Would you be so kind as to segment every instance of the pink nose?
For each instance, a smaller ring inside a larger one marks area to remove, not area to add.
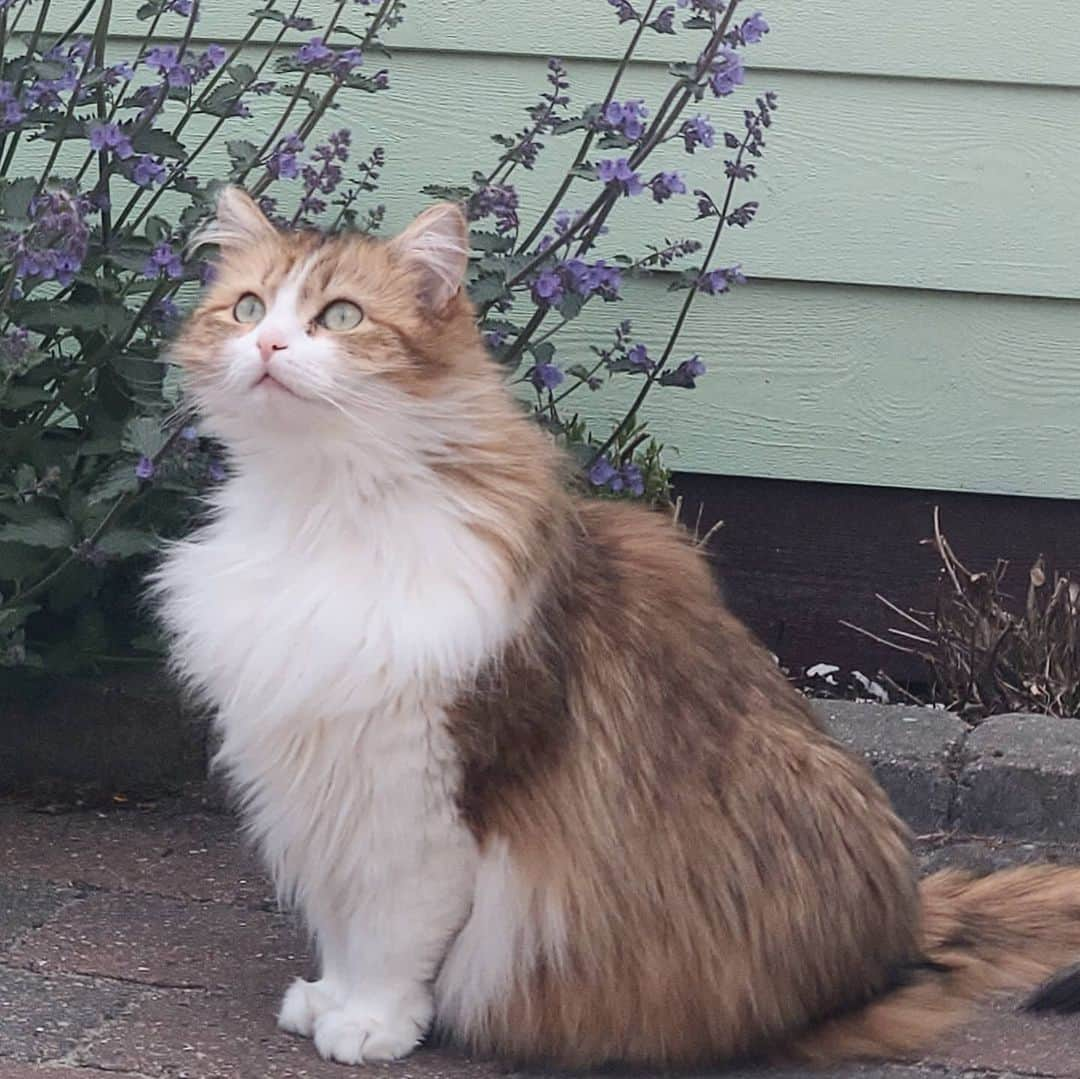
[[[275,352],[283,350],[287,348],[287,343],[282,334],[272,332],[268,332],[260,336],[257,340],[257,346],[261,357],[264,363],[269,362],[271,357]]]

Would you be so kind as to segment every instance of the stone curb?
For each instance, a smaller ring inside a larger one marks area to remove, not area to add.
[[[838,701],[812,702],[832,736],[866,758],[898,812],[918,835],[949,831],[1039,841],[1080,840],[1080,722],[1027,714],[991,717],[973,730],[952,714],[934,709]],[[183,709],[173,688],[158,674],[116,680],[43,682],[30,694],[0,693],[0,792],[47,791],[137,795],[176,790],[205,778],[208,743],[206,720]],[[212,805],[228,807],[219,785],[211,784]]]
[[[901,817],[919,834],[951,831],[963,834],[1000,836],[1033,841],[1067,841],[1080,839],[1080,722],[1036,715],[1014,714],[995,716],[972,729],[950,713],[930,709],[831,701],[813,702],[833,736],[866,757]]]

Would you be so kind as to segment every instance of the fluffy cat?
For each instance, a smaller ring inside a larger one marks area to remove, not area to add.
[[[688,1067],[764,1052],[811,1060],[904,1053],[956,1020],[968,1002],[992,988],[1031,985],[1080,951],[1080,870],[1029,867],[977,880],[946,872],[918,885],[906,833],[864,765],[833,742],[757,643],[721,604],[705,561],[666,518],[633,506],[572,495],[557,450],[514,402],[482,344],[462,285],[468,261],[466,223],[456,206],[435,205],[392,241],[274,229],[244,192],[227,188],[205,239],[221,249],[217,275],[174,347],[207,428],[229,447],[230,478],[214,495],[208,523],[169,550],[153,584],[179,675],[216,710],[224,766],[283,899],[299,907],[317,945],[322,977],[290,986],[278,1016],[282,1028],[311,1037],[322,1056],[347,1063],[403,1057],[429,1032],[476,1051],[577,1067],[614,1061]]]

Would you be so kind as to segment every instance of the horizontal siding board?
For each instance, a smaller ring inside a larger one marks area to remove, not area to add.
[[[656,389],[646,410],[655,433],[679,453],[671,458],[676,468],[691,472],[977,492],[1080,498],[1080,420],[1080,303],[974,296],[902,290],[754,282],[722,299],[701,301],[693,307],[674,357],[699,353],[709,368],[696,390]],[[563,363],[589,359],[588,345],[603,338],[618,319],[627,317],[654,354],[661,350],[673,314],[659,283],[635,282],[623,303],[592,308],[557,337]],[[621,414],[638,383],[622,376],[595,395],[583,390],[569,400],[602,428]]]
[[[762,8],[774,31],[750,53],[754,65],[760,68],[1045,85],[1080,86],[1076,49],[1080,36],[1080,6],[1072,0],[1046,0],[1033,18],[1005,0],[910,0],[902,5],[892,0],[855,0],[810,4],[802,0],[761,0],[743,5],[747,13]],[[621,55],[628,37],[628,27],[620,27],[606,0],[420,0],[409,7],[406,22],[388,39],[396,48],[517,55],[558,55],[569,58],[603,58]],[[217,7],[198,31],[237,40],[249,28],[248,4]],[[674,37],[648,33],[641,42],[640,57],[656,62],[687,58],[687,43],[700,37],[683,32]],[[134,16],[136,2],[119,3],[114,21],[116,31],[137,36],[145,30]],[[335,6],[328,0],[310,0],[303,11],[325,17]],[[362,31],[365,25],[360,9],[349,4],[344,24]],[[63,0],[63,11],[76,8],[76,0]],[[182,23],[174,17],[167,25],[176,28]],[[1022,19],[1022,45],[1016,42]]]
[[[761,200],[761,215],[753,227],[728,237],[725,258],[742,261],[753,275],[783,279],[1071,298],[1080,297],[1080,145],[1072,134],[1080,129],[1080,92],[826,77],[779,73],[765,85],[779,90],[781,106],[757,184],[739,186],[741,197]],[[519,127],[544,78],[541,61],[514,64],[485,57],[401,53],[393,64],[394,90],[381,96],[350,95],[335,117],[353,127],[359,139],[383,141],[390,152],[387,199],[392,209],[417,206],[416,190],[426,181],[466,178],[470,170],[496,160],[489,133]],[[617,216],[624,239],[637,247],[664,235],[704,235],[691,199],[676,199],[663,208],[625,203]],[[540,195],[551,192],[577,145],[576,136],[553,138],[532,175],[518,171],[526,222],[538,207]],[[692,184],[721,189],[724,152],[688,156],[672,145],[657,165],[685,169]],[[660,72],[639,70],[627,81],[628,91],[655,101],[668,82]],[[588,101],[601,92],[605,72],[599,64],[583,63],[575,67],[577,91]],[[742,98],[708,109],[717,120],[739,126]],[[595,194],[594,186],[580,182],[578,199],[582,206]]]
[[[739,119],[741,105],[754,90],[779,89],[782,104],[759,182],[741,190],[763,204],[758,223],[725,237],[718,260],[743,263],[753,283],[725,300],[695,304],[679,354],[700,353],[711,369],[697,392],[658,392],[649,410],[658,433],[682,454],[674,460],[684,469],[730,475],[1080,498],[1073,462],[1080,458],[1080,272],[1080,145],[1080,91],[1062,88],[949,81],[985,77],[953,62],[1003,18],[997,3],[980,3],[979,34],[950,31],[955,10],[974,20],[975,7],[961,0],[954,7],[936,6],[932,41],[915,3],[901,13],[920,29],[921,56],[950,58],[928,78],[869,78],[858,71],[886,46],[873,35],[853,32],[820,53],[854,70],[847,75],[754,71],[746,96],[707,105],[713,117]],[[415,3],[410,14],[417,37],[392,60],[392,91],[373,97],[351,93],[324,126],[351,126],[359,156],[379,142],[389,151],[381,199],[393,230],[428,200],[418,190],[426,182],[459,180],[496,159],[490,131],[516,129],[545,82],[542,58],[510,59],[485,51],[484,37],[457,40],[442,20],[494,11],[482,0],[449,0],[446,4]],[[623,316],[653,349],[661,345],[673,301],[657,282],[632,285],[625,304],[596,307],[564,331],[564,363],[579,358]],[[523,5],[516,0],[485,20],[494,27],[505,17],[532,51],[543,53],[557,23],[586,52],[608,50],[573,14],[594,6]],[[659,209],[641,199],[624,201],[615,220],[622,250],[639,251],[666,236],[695,235],[692,203],[684,198]],[[553,140],[534,174],[517,173],[527,225],[577,145],[569,138]],[[693,184],[719,186],[723,154],[686,156],[672,149],[661,165],[686,169]],[[587,101],[601,94],[611,63],[581,60],[572,65],[576,96]],[[662,68],[645,64],[630,70],[625,93],[653,98],[666,83]],[[282,102],[265,101],[229,135],[257,139],[269,131]],[[586,398],[589,414],[601,420],[617,415],[632,384]],[[857,11],[876,13],[882,40],[893,34],[901,14],[862,0]],[[200,31],[215,38],[234,9],[208,9]],[[224,174],[227,164],[219,149],[194,169],[202,177]],[[1054,34],[1075,43],[1071,8],[1059,18]],[[1038,50],[1000,50],[1020,72]],[[819,17],[849,23],[848,8],[829,3]],[[892,41],[905,63],[920,50]],[[771,55],[782,36],[776,32],[757,55]],[[804,19],[791,3],[766,7]],[[580,185],[579,205],[596,190]]]

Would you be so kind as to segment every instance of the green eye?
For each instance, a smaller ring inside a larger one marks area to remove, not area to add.
[[[241,297],[234,307],[233,316],[238,322],[248,324],[260,322],[266,313],[265,305],[256,295],[249,293]]]
[[[359,306],[349,301],[339,300],[330,304],[322,311],[317,320],[321,325],[330,330],[340,332],[348,331],[356,327],[363,320],[363,312]]]

